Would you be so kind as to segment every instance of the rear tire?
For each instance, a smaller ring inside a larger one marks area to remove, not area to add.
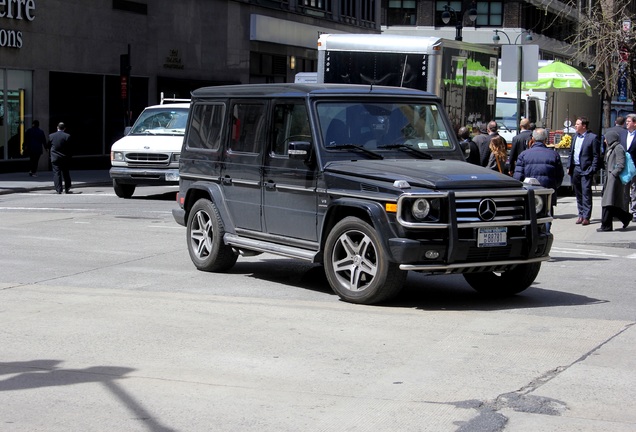
[[[223,238],[225,233],[222,221],[215,205],[209,199],[199,199],[190,210],[187,222],[187,241],[188,251],[192,261],[199,270],[210,272],[224,272],[233,267],[236,262],[238,257],[234,252],[232,248],[224,243]]]
[[[329,234],[325,246],[324,258],[325,274],[332,288],[344,301],[361,304],[373,304],[388,300],[396,296],[401,290],[407,275],[406,271],[400,270],[398,264],[389,262],[387,253],[379,236],[371,225],[355,217],[347,217],[335,225]]]
[[[134,193],[136,186],[131,184],[125,184],[121,183],[116,180],[113,180],[113,187],[115,192],[118,197],[127,199],[131,198]]]
[[[472,288],[482,294],[493,297],[504,297],[517,294],[528,288],[535,280],[540,270],[541,262],[518,265],[514,269],[500,273],[491,272],[475,273],[467,273],[463,274],[466,281],[470,284]]]

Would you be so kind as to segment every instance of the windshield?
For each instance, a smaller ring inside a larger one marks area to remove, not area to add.
[[[135,123],[130,133],[133,135],[184,135],[187,122],[188,108],[177,108],[166,106],[165,108],[145,109]]]
[[[499,128],[504,127],[509,130],[516,130],[517,126],[517,100],[509,98],[497,98],[496,103],[496,114],[495,119]],[[525,105],[521,104],[522,110],[521,117],[525,117],[524,106]]]
[[[437,152],[449,152],[454,150],[453,142],[450,137],[452,132],[448,131],[444,122],[440,106],[430,103],[367,101],[338,101],[318,103],[316,108],[322,135],[322,147],[328,152],[363,152],[370,156],[374,153],[384,158],[406,157],[429,158]],[[421,151],[408,151],[409,148]],[[401,157],[394,154],[400,153]]]

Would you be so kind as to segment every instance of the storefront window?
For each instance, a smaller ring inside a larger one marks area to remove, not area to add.
[[[32,71],[27,71],[0,69],[0,160],[17,159],[26,157],[22,147],[24,139],[24,133],[32,121]]]

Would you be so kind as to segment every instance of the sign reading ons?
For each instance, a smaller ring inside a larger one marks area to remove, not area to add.
[[[7,20],[26,20],[30,22],[35,19],[35,0],[0,0],[0,19]],[[23,32],[12,29],[7,29],[0,27],[0,47],[21,48],[23,44],[22,33]]]

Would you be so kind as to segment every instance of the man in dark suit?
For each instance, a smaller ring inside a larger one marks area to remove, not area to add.
[[[620,143],[624,145],[625,150],[631,155],[636,164],[636,114],[628,114],[625,119],[626,131],[626,139]],[[632,221],[636,223],[636,182],[630,180],[628,189],[629,193],[629,210],[632,215]]]
[[[54,179],[54,184],[57,194],[61,194],[63,189],[67,194],[70,193],[71,183],[70,170],[70,160],[72,155],[70,141],[70,135],[65,132],[66,127],[64,123],[60,122],[57,127],[57,131],[49,135],[49,145],[51,157],[51,161]]]
[[[532,138],[532,133],[533,133],[530,129],[530,123],[529,119],[525,118],[520,121],[520,133],[513,137],[512,142],[511,149],[509,155],[509,174],[514,176],[515,166],[518,157],[524,150],[528,149],[528,143]]]
[[[575,223],[585,226],[589,225],[592,212],[592,188],[594,176],[599,166],[600,142],[596,134],[588,131],[589,121],[586,117],[580,117],[576,119],[575,128],[576,133],[571,148],[568,166],[568,173],[571,177],[572,184],[576,197],[578,212],[578,217]]]

